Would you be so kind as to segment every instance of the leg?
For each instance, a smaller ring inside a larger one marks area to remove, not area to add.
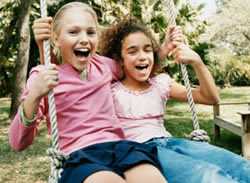
[[[217,166],[211,164],[203,161],[193,159],[193,158],[180,154],[177,152],[168,149],[161,146],[159,146],[158,149],[158,157],[162,167],[164,176],[167,177],[168,182],[181,183],[236,183],[238,182],[234,180]]]
[[[216,166],[217,166],[227,174],[231,176],[235,179],[239,180],[239,182],[250,182],[250,161],[248,161],[244,159],[240,156],[227,150],[208,144],[209,143],[197,142],[183,139],[171,138],[170,138],[167,143],[167,148],[179,153],[185,156],[192,157],[190,158],[195,159],[207,162]],[[224,162],[230,162],[229,164]]]
[[[115,173],[110,171],[101,171],[94,173],[86,178],[84,182],[82,183],[126,183],[126,181],[121,177]]]
[[[161,173],[157,168],[150,164],[148,164],[144,163],[146,164],[141,164],[136,166],[132,168],[131,168],[124,173],[125,174],[125,178],[128,183],[151,183],[155,182],[160,183],[167,183],[167,182],[164,177],[163,177]]]

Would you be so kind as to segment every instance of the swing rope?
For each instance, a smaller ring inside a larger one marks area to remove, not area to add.
[[[51,174],[50,174],[48,182],[51,183],[57,183],[59,178],[62,171],[61,166],[62,168],[62,161],[66,159],[67,157],[59,150],[58,135],[57,120],[55,102],[53,90],[51,90],[48,94],[49,112],[51,128],[51,135],[52,147],[47,150],[47,153],[50,158],[51,162]],[[45,66],[49,66],[51,58],[50,57],[50,42],[51,41],[47,40],[43,42],[43,48],[44,52]],[[41,17],[47,17],[47,9],[46,0],[40,0]]]
[[[199,121],[198,121],[196,109],[192,94],[192,92],[189,80],[187,69],[185,64],[180,64],[181,69],[182,77],[184,81],[184,85],[185,85],[187,91],[187,95],[189,107],[192,114],[193,129],[195,129],[190,133],[189,138],[196,141],[209,141],[210,138],[209,137],[207,134],[207,132],[201,129],[200,128]],[[173,0],[167,0],[163,1],[164,5],[164,7],[168,8],[166,10],[168,13],[169,14],[168,19],[168,25],[176,25],[177,9],[176,11],[175,5]]]

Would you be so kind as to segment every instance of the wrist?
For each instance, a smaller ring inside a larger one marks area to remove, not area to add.
[[[39,103],[43,96],[43,95],[39,93],[41,90],[35,89],[30,89],[28,94],[26,98],[27,99],[31,102],[34,103]]]
[[[24,126],[29,127],[36,119],[36,113],[32,113],[32,117],[30,118],[28,118],[25,112],[24,107],[24,103],[22,103],[19,108],[19,114],[21,119],[21,123],[22,122]]]
[[[191,65],[195,68],[203,67],[204,65],[203,61],[202,60],[198,54],[197,55],[196,59],[194,59],[192,64]]]

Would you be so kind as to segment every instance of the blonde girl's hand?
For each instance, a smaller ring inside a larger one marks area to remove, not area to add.
[[[161,47],[161,51],[162,50],[164,56],[168,56],[168,55],[176,46],[176,44],[181,43],[183,43],[185,39],[185,36],[184,36],[180,26],[171,26],[167,28],[165,34],[165,38],[163,43]]]
[[[174,49],[171,53],[171,54],[174,58],[175,62],[179,64],[181,63],[184,64],[190,64],[195,67],[203,63],[199,55],[194,51],[187,45],[183,43],[178,43]]]
[[[51,38],[52,19],[52,17],[46,17],[44,18],[40,18],[35,20],[32,27],[34,34],[35,39],[37,44],[39,48],[42,48],[42,44],[44,40],[47,40]]]
[[[30,87],[30,91],[31,95],[38,99],[48,94],[51,89],[52,89],[59,84],[58,74],[57,67],[55,64],[51,64],[47,66],[41,65],[38,70],[38,73],[32,84]]]

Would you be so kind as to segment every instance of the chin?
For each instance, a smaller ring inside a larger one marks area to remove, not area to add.
[[[137,81],[141,82],[145,82],[150,78],[148,77],[144,77],[142,78],[138,78]]]

